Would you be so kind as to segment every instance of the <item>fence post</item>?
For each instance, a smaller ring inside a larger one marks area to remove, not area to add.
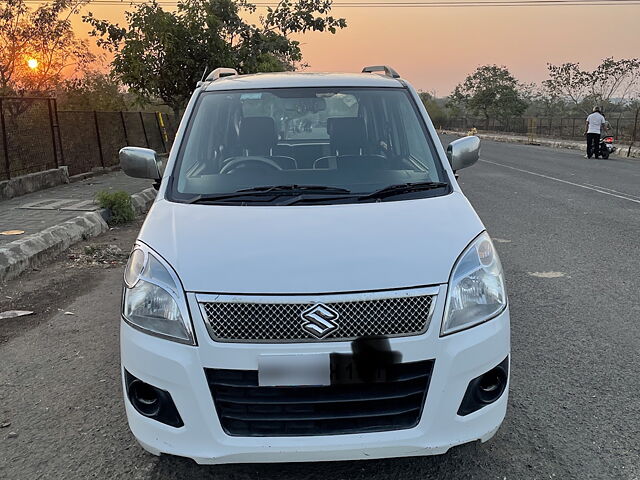
[[[55,132],[54,119],[52,109],[52,99],[47,99],[48,110],[50,126],[52,140],[52,144],[54,160],[56,168],[60,167],[59,166],[56,141]]]
[[[11,179],[10,163],[9,156],[6,129],[4,111],[3,100],[0,96],[0,125],[2,132],[2,137],[4,153],[6,170],[7,175],[7,179]]]
[[[164,125],[163,123],[162,116],[161,112],[155,112],[156,121],[158,128],[163,147],[165,153],[169,153],[167,151],[166,134],[163,130]]]
[[[528,120],[528,127],[527,131],[528,135],[528,140],[529,144],[534,144],[535,142],[535,126],[536,122],[535,117],[530,117]]]
[[[93,115],[94,113],[94,120],[97,138],[98,147],[99,151],[100,162],[103,169],[105,168],[104,159],[103,155],[102,148],[100,133],[97,111],[94,110]]]
[[[141,110],[139,113],[139,115],[143,132],[145,139],[145,143],[147,148],[149,148],[150,147],[148,138],[146,130],[144,123],[143,114]]]
[[[122,124],[124,134],[125,142],[125,146],[128,146],[129,144],[128,134],[126,126],[126,124],[123,111],[120,111],[120,116]]]
[[[53,102],[53,107],[56,128],[58,137],[58,141],[60,157],[60,161],[63,166],[65,163],[64,150],[62,140],[60,124],[57,107],[57,101],[54,97]]]
[[[630,157],[632,147],[636,139],[636,135],[638,124],[638,119],[640,112],[640,107],[636,107],[635,115],[634,124],[631,140],[627,151],[627,157]]]

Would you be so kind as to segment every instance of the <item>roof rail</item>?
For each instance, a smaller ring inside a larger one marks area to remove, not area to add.
[[[235,69],[231,68],[218,68],[214,70],[206,77],[205,82],[214,81],[224,77],[235,76],[239,74]]]
[[[361,73],[369,73],[384,72],[385,75],[392,78],[401,78],[399,74],[392,68],[388,66],[368,66],[363,69]]]

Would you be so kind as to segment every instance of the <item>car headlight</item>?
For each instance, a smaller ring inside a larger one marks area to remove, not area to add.
[[[193,332],[183,291],[177,276],[170,266],[147,247],[138,243],[131,254],[125,270],[122,315],[129,324],[150,334],[187,344],[195,344]]]
[[[497,252],[488,234],[484,232],[471,243],[458,259],[454,267],[449,284],[443,324],[440,335],[446,335],[462,330],[489,320],[497,315],[506,307],[507,301],[503,271]]]

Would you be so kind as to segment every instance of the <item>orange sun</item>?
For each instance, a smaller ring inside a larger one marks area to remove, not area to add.
[[[38,67],[39,63],[37,59],[33,58],[31,58],[27,60],[27,64],[30,69],[34,70]]]

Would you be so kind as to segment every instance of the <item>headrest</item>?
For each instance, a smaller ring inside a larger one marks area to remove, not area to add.
[[[330,137],[331,149],[333,153],[337,151],[340,155],[353,154],[360,154],[366,143],[366,131],[364,119],[359,117],[335,117],[327,119],[327,131]]]
[[[274,120],[270,117],[245,117],[241,119],[239,131],[239,141],[242,147],[250,151],[248,153],[269,155],[271,148],[277,144],[277,134]]]

